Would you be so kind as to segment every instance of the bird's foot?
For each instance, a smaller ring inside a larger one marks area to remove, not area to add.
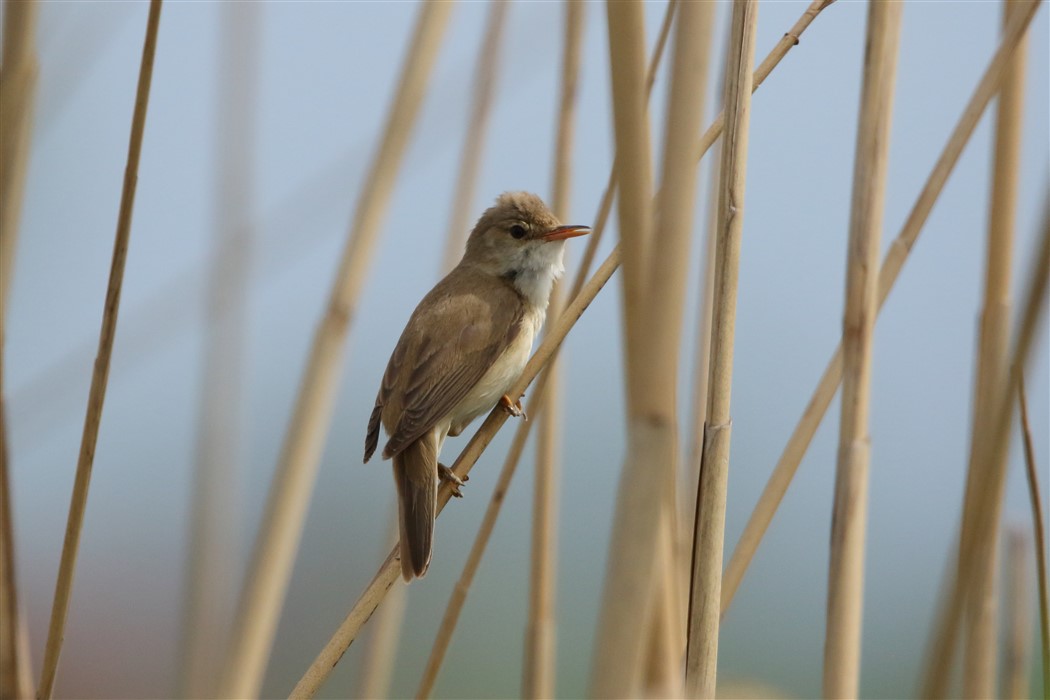
[[[453,472],[450,468],[443,464],[439,463],[438,468],[439,479],[444,482],[450,484],[451,494],[453,497],[460,498],[464,497],[459,487],[463,487],[470,477],[464,476],[462,479]]]
[[[510,416],[523,418],[523,420],[528,421],[528,417],[521,403],[520,397],[517,401],[512,401],[508,395],[504,394],[500,399],[499,403]]]

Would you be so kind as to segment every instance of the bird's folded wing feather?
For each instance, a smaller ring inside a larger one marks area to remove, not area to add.
[[[455,293],[451,289],[462,289],[461,285],[450,285],[447,277],[421,303],[406,326],[385,372],[366,440],[366,460],[378,442],[379,417],[389,410],[396,420],[383,453],[384,458],[395,455],[428,431],[460,402],[514,340],[520,331],[523,309],[515,291],[498,279],[471,285],[470,293]]]

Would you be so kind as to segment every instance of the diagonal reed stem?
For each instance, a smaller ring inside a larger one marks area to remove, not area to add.
[[[450,1],[422,4],[379,148],[376,153],[355,210],[354,219],[326,309],[317,330],[271,490],[239,608],[233,641],[220,688],[221,697],[255,697],[259,692],[295,558],[334,405],[346,338],[376,244],[381,225],[453,5]]]
[[[934,205],[989,102],[998,89],[998,83],[1019,38],[1025,31],[1038,5],[1033,2],[1025,11],[1014,18],[1004,34],[999,47],[974,91],[931,172],[899,233],[886,252],[879,274],[879,309],[883,306]],[[785,448],[780,457],[727,565],[723,580],[721,609],[723,616],[729,607],[743,577],[833,398],[842,376],[841,344],[834,352]]]
[[[110,366],[131,227],[140,157],[150,91],[161,9],[161,0],[151,0],[136,93],[128,152],[108,285],[105,301],[98,347],[90,389],[74,484],[53,603],[38,694],[39,700],[47,700],[52,696],[63,639],[79,545]]]
[[[903,6],[899,3],[870,3],[855,161],[849,236],[842,344],[843,350],[843,393],[830,548],[823,686],[825,698],[856,698],[859,692],[868,476],[870,455],[869,412],[871,385],[874,323],[877,312],[877,268],[884,209],[896,68]]]

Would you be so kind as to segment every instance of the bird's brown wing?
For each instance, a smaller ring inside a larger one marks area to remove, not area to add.
[[[389,361],[369,424],[366,442],[366,461],[378,444],[379,424],[384,415],[390,438],[383,451],[384,459],[396,455],[429,430],[456,406],[520,333],[524,308],[516,292],[501,280],[458,268],[430,292],[413,313]]]

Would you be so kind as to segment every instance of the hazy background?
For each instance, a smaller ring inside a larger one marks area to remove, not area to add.
[[[221,3],[170,3],[164,5],[118,334],[57,690],[67,697],[160,697],[174,694],[202,353],[204,291],[216,216],[216,68],[224,43]],[[18,569],[37,669],[42,654],[108,272],[147,7],[145,3],[43,2],[39,26],[41,72],[29,175],[8,323],[7,370]],[[332,279],[364,170],[374,149],[417,8],[414,3],[267,3],[260,7],[262,30],[251,212],[254,236],[240,492],[235,500],[244,569],[310,342]],[[841,0],[823,13],[758,93],[754,101],[737,328],[727,556],[840,334],[845,252],[866,4]],[[940,578],[958,522],[967,459],[975,331],[983,270],[992,135],[990,109],[952,176],[884,312],[877,330],[862,690],[869,697],[912,695]],[[437,278],[486,4],[463,2],[455,9],[350,337],[336,413],[263,692],[283,698],[341,620],[382,559],[393,489],[387,464],[360,465],[365,425],[383,367],[409,312]],[[618,278],[591,306],[568,339],[559,580],[559,694],[579,697],[585,690],[614,497],[624,454]],[[754,677],[803,698],[820,692],[827,555],[838,410],[835,402],[724,623],[720,654],[723,677]],[[1001,8],[997,2],[909,2],[904,14],[883,241],[894,238],[997,43]],[[500,191],[525,188],[549,197],[563,12],[559,3],[519,2],[510,7],[501,73],[475,209],[479,213]],[[514,696],[519,688],[527,587],[531,468],[526,466],[512,488],[437,686],[438,696]],[[465,495],[440,520],[431,573],[409,589],[408,621],[393,690],[413,693],[443,609],[489,496],[510,433],[506,429],[478,464]],[[587,12],[573,181],[572,223],[592,221],[612,158],[605,7],[592,3]],[[1019,281],[1026,277],[1039,209],[1048,189],[1048,12],[1042,8],[1031,27],[1016,254]],[[1038,459],[1049,462],[1046,317],[1027,373]],[[797,21],[805,2],[761,3],[758,60]],[[698,226],[685,332],[682,405],[690,384],[702,235]],[[1004,521],[1029,527],[1028,499],[1015,440]],[[354,644],[323,691],[330,696],[352,694],[362,646]],[[665,102],[661,79],[652,102],[657,146]],[[647,4],[647,30],[653,38],[666,5]],[[721,3],[715,50],[720,57],[728,5]],[[465,444],[465,436],[446,445],[448,460]],[[570,272],[584,244],[570,241]]]

